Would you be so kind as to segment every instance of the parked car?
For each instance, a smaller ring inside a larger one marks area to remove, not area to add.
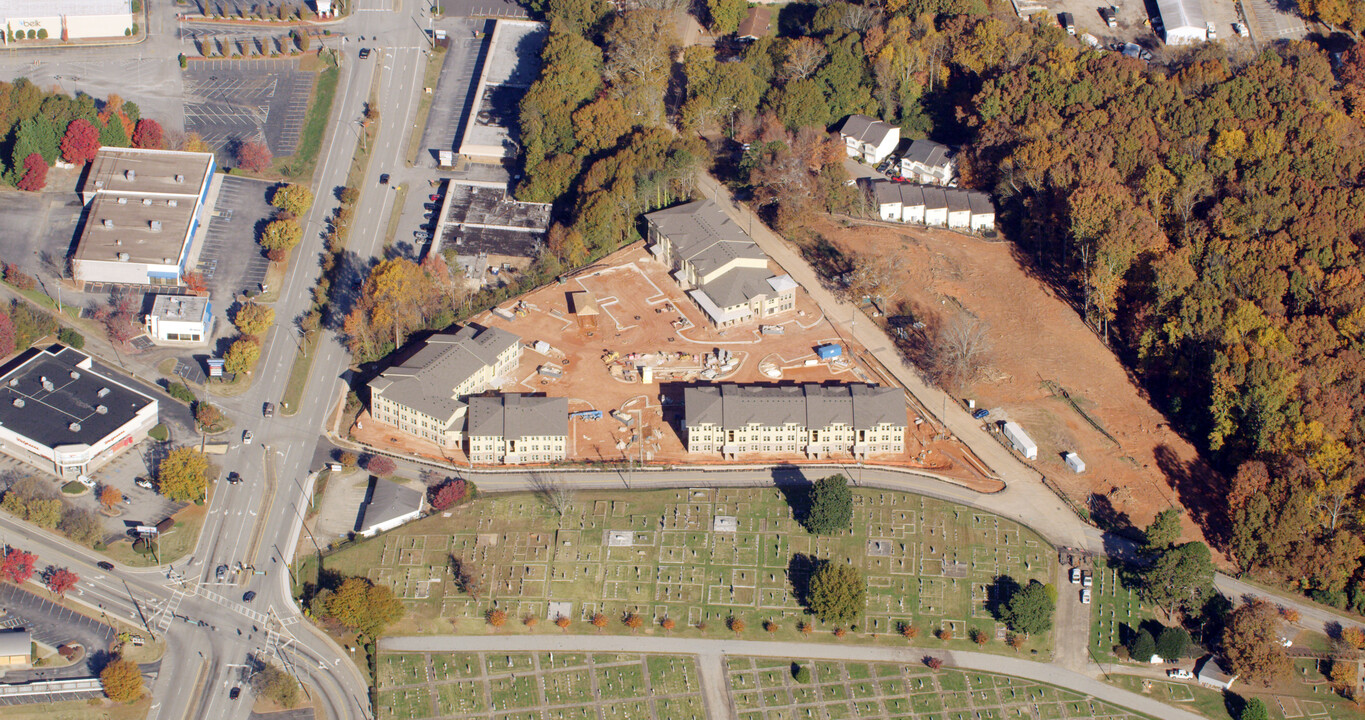
[[[429,202],[424,204],[423,206],[425,210],[432,210],[432,211],[436,210],[440,207],[437,203],[433,203]]]
[[[440,199],[440,195],[436,194],[432,194],[429,196],[429,200],[433,202],[438,202]]]
[[[1100,15],[1108,27],[1113,28],[1117,27],[1117,8],[1111,5],[1110,7],[1100,9]]]
[[[1082,572],[1080,568],[1076,567],[1072,567],[1069,572],[1069,581],[1073,584],[1078,584],[1081,582]]]
[[[1076,33],[1076,29],[1073,16],[1068,12],[1063,12],[1058,14],[1058,20],[1060,25],[1068,34],[1075,35]]]
[[[1240,37],[1246,38],[1250,37],[1249,28],[1244,24],[1239,22],[1237,23],[1232,23],[1233,31]]]
[[[1092,599],[1091,588],[1082,588],[1080,595],[1080,599],[1083,604],[1091,604]]]
[[[973,418],[980,420],[985,418],[989,416],[990,411],[984,408],[977,408],[972,414]]]
[[[247,591],[243,597],[243,602],[251,602],[256,597],[257,593],[254,591]]]
[[[1215,24],[1211,21],[1207,21],[1206,24],[1206,28],[1207,36],[1209,40],[1217,40],[1217,33]]]
[[[1083,571],[1082,574],[1081,583],[1083,587],[1091,587],[1093,584],[1093,578],[1092,574],[1088,571]]]
[[[244,430],[243,433],[242,440],[243,444],[247,445],[251,444],[253,436],[250,430]]]
[[[432,234],[430,232],[419,230],[414,232],[414,238],[422,240],[428,240],[432,238]]]
[[[123,504],[127,505],[131,505],[132,503],[131,497],[126,494],[122,496]]]
[[[112,571],[116,568],[113,564],[107,561],[101,561],[97,563],[97,567],[104,570],[108,571]]]
[[[150,490],[153,489],[153,485],[149,478],[138,478],[135,482],[136,485],[141,488]]]
[[[361,48],[359,52],[359,59],[366,59],[370,56],[371,52],[370,48]]]
[[[1292,647],[1293,641],[1287,637],[1281,635],[1278,639],[1279,644],[1283,647],[1287,648]]]
[[[1193,679],[1194,675],[1190,670],[1182,668],[1172,668],[1167,671],[1167,677],[1178,679]]]

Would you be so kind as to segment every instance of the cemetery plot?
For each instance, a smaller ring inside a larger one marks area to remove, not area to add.
[[[1096,559],[1094,565],[1094,577],[1092,591],[1092,602],[1095,609],[1092,617],[1091,650],[1099,658],[1114,657],[1114,647],[1122,645],[1127,645],[1144,620],[1153,618],[1153,613],[1140,605],[1136,589],[1122,585],[1118,568],[1109,566],[1103,559]]]
[[[726,659],[729,688],[740,720],[773,720],[797,718],[857,718],[861,720],[924,718],[960,720],[1018,718],[1133,720],[1143,717],[1085,695],[1006,676],[951,670],[931,671],[922,666],[873,663],[791,661],[762,658],[731,657]],[[794,677],[797,666],[810,670],[809,682],[798,682]]]
[[[987,589],[999,575],[1009,575],[1022,585],[1032,579],[1051,582],[1055,554],[1034,532],[1012,521],[939,500],[906,493],[855,489],[852,530],[834,536],[812,537],[794,518],[783,494],[772,487],[576,494],[561,515],[530,494],[497,495],[411,524],[329,555],[324,563],[329,570],[365,576],[394,588],[412,612],[393,633],[450,632],[483,632],[485,612],[496,606],[508,614],[507,632],[560,632],[553,622],[560,614],[572,621],[568,632],[598,632],[587,621],[598,611],[610,620],[602,632],[631,632],[619,620],[629,612],[645,620],[638,632],[660,633],[663,618],[673,619],[676,632],[698,632],[698,623],[723,633],[729,618],[742,619],[749,633],[762,633],[765,620],[776,623],[773,640],[798,638],[797,622],[810,618],[796,599],[809,571],[798,554],[836,562],[850,561],[862,571],[868,583],[867,608],[850,637],[880,636],[902,642],[896,633],[903,624],[914,624],[926,640],[938,628],[952,628],[957,643],[965,643],[969,628],[979,628],[994,638],[1004,638],[1004,629],[986,612]],[[478,573],[477,597],[456,588],[450,571],[451,557]],[[1025,649],[1048,648],[1049,637],[1034,637]],[[538,619],[533,628],[520,622],[529,615]]]
[[[452,718],[479,720],[546,720],[706,720],[694,657],[624,654],[508,653],[405,653],[384,655],[380,659],[380,690],[376,709],[379,720],[414,720],[420,718]]]

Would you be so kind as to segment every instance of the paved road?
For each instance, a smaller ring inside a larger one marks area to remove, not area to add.
[[[699,667],[710,720],[724,720],[735,717],[728,702],[719,699],[711,686],[717,677],[724,678],[723,658],[728,655],[780,658],[802,658],[862,662],[921,663],[926,655],[940,656],[949,667],[1003,674],[1056,685],[1123,707],[1167,720],[1203,720],[1202,716],[1184,711],[1063,668],[1011,657],[964,651],[951,652],[912,647],[900,648],[869,647],[850,644],[800,643],[621,636],[549,635],[432,636],[384,638],[380,644],[381,650],[393,652],[615,652],[697,655],[699,665],[711,665],[709,674],[706,667]]]

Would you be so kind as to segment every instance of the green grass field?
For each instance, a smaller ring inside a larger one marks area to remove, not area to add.
[[[323,562],[329,571],[366,576],[395,588],[412,611],[391,633],[440,633],[485,631],[484,613],[496,604],[510,617],[502,632],[560,632],[552,624],[551,601],[573,621],[570,632],[594,631],[585,621],[598,611],[612,619],[605,632],[630,632],[617,620],[627,611],[644,617],[642,632],[662,632],[657,623],[666,616],[678,624],[675,633],[727,634],[726,621],[733,616],[746,622],[745,637],[785,640],[798,639],[797,623],[809,619],[793,594],[793,581],[804,584],[803,569],[792,560],[798,554],[857,565],[868,581],[867,611],[846,638],[904,644],[897,632],[900,623],[912,623],[921,631],[917,643],[941,647],[932,630],[951,627],[954,647],[969,647],[968,629],[981,628],[992,639],[984,650],[1013,653],[1001,641],[1005,631],[986,611],[987,586],[1004,573],[1023,583],[1034,578],[1047,582],[1054,566],[1052,549],[1033,532],[1009,520],[917,495],[857,489],[852,530],[831,537],[813,537],[794,521],[784,496],[773,488],[578,494],[562,518],[531,494],[488,496],[445,516],[438,514],[329,555]],[[454,588],[449,569],[451,555],[478,569],[484,588],[478,601]],[[736,516],[738,532],[713,532],[716,516]],[[1047,660],[1050,637],[1034,637],[1023,650],[1039,649],[1036,659]],[[831,627],[818,627],[811,640],[834,640]],[[541,620],[533,631],[516,621],[528,615]],[[771,635],[761,627],[769,619],[778,625]]]
[[[505,720],[509,718],[573,720],[638,720],[652,716],[672,720],[705,720],[695,659],[688,657],[625,654],[493,653],[382,654],[379,661],[380,688],[376,705],[378,720],[406,720],[431,717]]]
[[[773,720],[779,718],[856,718],[866,720],[913,718],[928,720],[971,720],[975,718],[1081,718],[1103,720],[1136,720],[1142,716],[1074,692],[1011,677],[946,669],[934,672],[921,665],[819,661],[796,661],[811,670],[810,683],[800,683],[793,678],[793,661],[762,658],[727,658],[727,677],[740,720]]]
[[[313,97],[306,112],[305,119],[296,150],[293,156],[281,159],[279,165],[291,179],[307,183],[311,180],[331,112],[339,77],[339,68],[331,67],[320,72],[317,79]]]

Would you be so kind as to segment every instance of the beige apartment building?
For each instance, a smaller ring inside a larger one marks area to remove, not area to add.
[[[406,360],[390,368],[369,383],[371,416],[376,421],[449,449],[459,448],[462,443],[467,407],[461,398],[496,387],[502,378],[510,377],[520,361],[522,349],[520,338],[504,330],[467,325],[456,331],[436,334]]]
[[[520,394],[469,397],[469,459],[475,464],[518,464],[562,461],[567,458],[568,425],[568,399]]]
[[[812,460],[844,455],[860,459],[877,454],[903,452],[908,419],[903,393],[898,388],[861,384],[815,385],[744,385],[727,383],[686,388],[684,395],[685,444],[689,453],[721,454],[726,460],[753,453],[801,453]]]

